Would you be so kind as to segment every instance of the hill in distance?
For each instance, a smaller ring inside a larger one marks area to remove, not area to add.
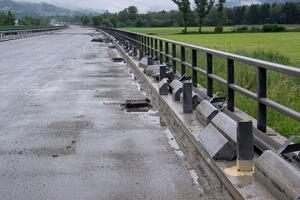
[[[92,15],[96,15],[104,11],[100,11],[98,12],[91,10],[84,9],[78,10],[72,10],[64,8],[58,7],[54,5],[46,3],[37,3],[21,2],[17,2],[10,0],[0,0],[0,12],[2,11],[11,10],[17,17],[26,16],[24,15],[33,16],[71,16]]]

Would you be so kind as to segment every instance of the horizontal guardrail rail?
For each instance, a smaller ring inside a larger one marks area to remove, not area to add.
[[[192,70],[192,83],[194,87],[198,87],[198,75],[204,75],[206,82],[207,96],[213,97],[213,82],[215,81],[227,87],[227,109],[233,113],[235,109],[235,92],[238,92],[243,95],[256,101],[257,113],[256,119],[257,121],[257,129],[263,132],[267,132],[267,107],[271,108],[285,115],[298,121],[300,121],[300,113],[284,105],[278,103],[267,97],[267,70],[276,72],[300,78],[300,68],[297,68],[256,59],[216,50],[184,43],[149,35],[131,32],[116,29],[102,28],[100,29],[113,36],[117,39],[124,42],[131,46],[133,50],[139,51],[141,57],[144,55],[148,55],[159,58],[161,65],[164,61],[172,67],[174,73],[177,73],[176,64],[180,64],[180,74],[182,75],[186,74],[186,66]],[[249,65],[257,69],[257,76],[256,80],[257,84],[257,92],[255,93],[236,84],[234,74],[235,62],[237,62]],[[227,59],[227,79],[218,76],[213,73],[213,56],[221,57]],[[198,52],[206,54],[206,70],[199,68],[197,60]],[[191,49],[192,62],[190,63],[186,61],[186,50]],[[177,49],[180,49],[180,58],[177,57]],[[171,52],[169,52],[170,46],[171,48]]]
[[[4,38],[9,36],[13,36],[26,34],[35,33],[39,33],[43,32],[54,31],[66,28],[66,26],[54,26],[56,27],[39,28],[20,29],[6,29],[8,28],[2,29],[0,27],[0,38]]]

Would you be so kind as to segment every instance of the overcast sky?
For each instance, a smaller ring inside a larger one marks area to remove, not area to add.
[[[53,4],[59,6],[61,6],[69,8],[86,8],[99,10],[102,9],[112,11],[112,12],[121,10],[131,5],[137,6],[141,12],[164,10],[176,9],[176,5],[170,0],[14,0],[17,1],[40,2],[45,2]]]

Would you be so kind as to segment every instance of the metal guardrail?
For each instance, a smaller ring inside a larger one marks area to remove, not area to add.
[[[300,78],[300,68],[297,68],[256,59],[216,50],[161,38],[154,36],[131,32],[116,29],[100,28],[117,39],[124,43],[128,42],[132,49],[140,52],[140,57],[147,55],[158,57],[161,65],[165,59],[165,63],[171,65],[174,72],[177,73],[176,65],[178,62],[181,66],[180,72],[183,76],[186,72],[186,66],[192,70],[192,83],[194,87],[198,87],[198,74],[200,73],[206,77],[207,96],[213,97],[213,80],[227,87],[227,110],[234,112],[235,106],[235,93],[236,91],[247,97],[251,98],[257,102],[257,127],[261,132],[266,132],[267,128],[267,107],[271,108],[285,115],[298,121],[300,121],[300,113],[288,107],[267,98],[267,70],[276,72]],[[255,93],[236,84],[235,85],[234,68],[235,61],[236,62],[247,64],[257,69],[257,92]],[[227,80],[213,74],[213,56],[221,57],[227,59]],[[197,63],[197,52],[206,53],[207,64],[206,71],[200,68]],[[186,57],[186,49],[190,49],[192,52],[192,63],[188,63]],[[176,53],[177,47],[180,47],[180,58],[178,58]],[[171,53],[168,51],[171,44]]]
[[[59,30],[65,28],[65,26],[55,26],[57,27],[40,28],[24,29],[0,29],[0,38],[4,38],[8,36],[13,36],[26,34],[35,33],[39,33],[43,32]]]

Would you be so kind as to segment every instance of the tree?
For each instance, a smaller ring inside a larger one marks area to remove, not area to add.
[[[219,3],[217,5],[218,19],[219,17],[219,24],[222,25],[224,21],[224,11],[223,13],[224,9],[224,5],[226,1],[227,0],[219,0]]]
[[[133,21],[136,21],[138,17],[138,11],[137,7],[133,6],[129,6],[127,9],[129,19]]]
[[[210,11],[213,6],[215,1],[213,0],[195,0],[196,9],[197,15],[198,13],[199,23],[199,32],[203,31],[202,30],[202,27],[204,18],[208,15]]]
[[[97,27],[100,26],[103,20],[101,16],[96,16],[92,17],[92,22],[93,26]]]
[[[190,4],[189,0],[171,0],[176,4],[177,4],[179,10],[182,14],[182,19],[184,28],[183,32],[186,33],[187,31],[188,22],[190,13],[191,11]]]
[[[16,19],[14,14],[9,10],[8,12],[5,12],[0,15],[0,24],[3,25],[14,25],[15,23],[15,19]]]

